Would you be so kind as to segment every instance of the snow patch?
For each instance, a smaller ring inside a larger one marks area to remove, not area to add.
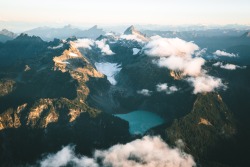
[[[116,85],[117,81],[115,80],[115,76],[119,73],[121,69],[120,65],[116,64],[118,63],[113,63],[105,62],[103,63],[95,63],[96,69],[103,74],[107,76],[107,78],[112,85]]]
[[[133,48],[133,55],[135,55],[139,53],[140,51],[141,50],[137,48]]]

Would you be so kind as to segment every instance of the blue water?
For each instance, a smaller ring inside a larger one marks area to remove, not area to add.
[[[161,124],[165,122],[161,117],[154,113],[146,111],[141,110],[137,110],[126,114],[118,114],[114,115],[129,122],[129,130],[131,134],[143,134],[149,129],[156,126]]]

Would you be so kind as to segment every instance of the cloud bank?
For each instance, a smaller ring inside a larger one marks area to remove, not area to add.
[[[120,144],[115,145],[110,148],[106,150],[96,150],[93,155],[93,158],[90,158],[83,156],[76,155],[74,152],[74,147],[70,146],[67,146],[55,154],[47,155],[44,159],[40,161],[40,166],[45,167],[56,167],[70,165],[78,167],[82,166],[87,167],[150,167],[191,167],[196,165],[194,161],[192,156],[181,151],[177,148],[171,148],[159,137],[154,137],[146,136],[141,139],[138,139],[124,145]]]
[[[228,53],[224,51],[218,50],[216,50],[213,54],[217,56],[231,57],[237,57],[237,55],[232,53]]]
[[[199,57],[197,58],[186,58],[188,59],[181,57],[176,56],[172,56],[168,57],[161,57],[160,59],[152,61],[160,67],[165,67],[171,70],[178,71],[183,71],[183,75],[196,76],[200,75],[202,71],[202,65],[204,65],[205,61],[204,59]]]
[[[187,42],[178,38],[163,38],[159,36],[153,36],[152,38],[151,36],[151,41],[148,42],[143,49],[144,49],[145,54],[150,55],[148,56],[163,57],[175,56],[184,57],[190,57],[195,51],[199,49],[199,47],[195,44],[191,42]]]
[[[194,88],[194,94],[198,93],[214,91],[214,90],[225,86],[222,83],[221,79],[210,76],[205,71],[202,67],[205,63],[204,59],[199,57],[206,53],[206,49],[199,50],[198,46],[192,42],[188,42],[177,38],[163,38],[159,36],[152,37],[150,42],[147,43],[143,49],[145,54],[152,57],[156,58],[152,62],[160,67],[164,67],[174,71],[178,71],[181,72],[184,79],[188,81]],[[168,89],[167,85],[157,85],[157,89],[158,91],[163,88]],[[173,92],[175,89],[173,86],[172,88]]]

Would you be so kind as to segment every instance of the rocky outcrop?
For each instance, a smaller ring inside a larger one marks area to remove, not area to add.
[[[3,96],[4,96],[10,93],[14,90],[15,86],[15,81],[7,79],[3,80],[0,80],[0,97]]]
[[[145,42],[150,40],[145,36],[147,35],[145,35],[139,31],[135,29],[135,27],[133,25],[129,27],[124,31],[125,36],[126,35],[134,35],[141,40]]]
[[[179,71],[177,71],[171,70],[170,72],[170,76],[174,78],[176,80],[181,80],[183,78],[183,74]]]
[[[11,108],[4,112],[5,113],[0,114],[0,130],[8,128],[17,128],[21,126],[20,115],[21,117],[21,112],[26,109],[27,103],[26,103],[22,105],[17,107],[17,109],[15,110]]]

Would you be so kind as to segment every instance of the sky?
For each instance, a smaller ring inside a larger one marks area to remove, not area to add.
[[[228,24],[250,24],[250,0],[0,0],[0,22],[5,22],[5,24],[12,22],[16,22],[30,24],[44,24],[48,25],[77,24],[91,25],[95,24],[102,25],[137,24],[177,25],[192,24],[204,24],[208,25],[213,24],[221,25]]]

